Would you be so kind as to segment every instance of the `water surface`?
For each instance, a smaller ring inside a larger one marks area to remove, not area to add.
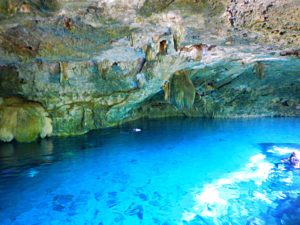
[[[84,224],[107,225],[118,224],[129,225],[142,224],[149,225],[198,224],[253,224],[300,224],[300,171],[278,163],[281,159],[289,156],[292,151],[300,150],[300,119],[273,118],[275,119],[226,120],[180,119],[139,121],[116,128],[92,132],[86,135],[77,137],[45,139],[32,144],[0,144],[0,224],[28,225],[33,224]]]

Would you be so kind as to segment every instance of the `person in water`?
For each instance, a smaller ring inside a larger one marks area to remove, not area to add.
[[[285,159],[281,161],[284,163],[288,163],[295,168],[300,168],[300,154],[297,152],[293,152],[288,159]]]
[[[300,168],[300,154],[295,152],[293,152],[289,158],[289,162],[293,165],[294,168]]]

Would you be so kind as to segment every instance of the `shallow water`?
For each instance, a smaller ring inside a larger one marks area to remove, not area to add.
[[[273,118],[275,119],[228,120],[179,119],[139,121],[116,128],[92,132],[84,136],[65,138],[52,138],[29,144],[0,144],[0,224],[27,224],[89,224],[102,225],[121,224],[128,225],[143,224],[147,225],[156,224],[162,225],[185,224],[201,225],[206,224],[252,224],[300,224],[300,171],[278,163],[281,159],[289,156],[291,151],[300,149],[300,119]],[[141,131],[133,129],[138,127]]]

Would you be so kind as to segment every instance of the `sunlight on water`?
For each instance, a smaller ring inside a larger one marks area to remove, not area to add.
[[[285,147],[281,147],[273,146],[273,148],[270,148],[268,151],[268,152],[277,154],[281,155],[285,155],[290,154],[293,152],[297,152],[299,155],[300,151],[300,150],[295,148]]]
[[[211,120],[191,119],[172,119],[166,120],[139,121],[117,128],[98,131],[79,137],[45,139],[32,144],[0,144],[0,225],[42,224],[141,225],[260,225],[300,224],[300,170],[280,162],[293,152],[300,150],[300,119]]]
[[[205,184],[202,192],[195,195],[195,205],[192,212],[185,211],[182,216],[183,220],[188,222],[194,219],[198,215],[202,217],[210,217],[214,218],[213,222],[218,225],[218,217],[228,214],[228,207],[230,207],[230,201],[240,198],[240,189],[236,189],[230,190],[227,188],[234,185],[238,187],[239,183],[244,182],[253,182],[258,186],[268,179],[270,174],[272,171],[273,165],[265,160],[266,156],[262,154],[258,154],[251,157],[249,163],[240,171],[235,172],[228,174],[226,178],[221,178],[213,183],[209,184]],[[254,198],[251,200],[258,201],[263,201],[269,204],[272,202],[266,197],[265,193],[254,192]],[[243,217],[249,215],[246,209],[242,204],[240,210]]]

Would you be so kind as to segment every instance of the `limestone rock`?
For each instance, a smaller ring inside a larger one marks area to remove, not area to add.
[[[128,121],[144,117],[191,116],[215,117],[300,116],[299,69],[299,1],[295,0],[255,0],[209,0],[205,1],[185,0],[166,1],[152,0],[88,0],[84,1],[70,0],[33,0],[29,1],[13,0],[2,0],[0,4],[0,96],[7,102],[10,96],[20,96],[23,100],[16,100],[4,107],[2,102],[1,110],[7,129],[2,129],[3,139],[7,141],[15,138],[21,141],[33,140],[39,136],[45,136],[52,132],[42,129],[44,119],[37,120],[36,118],[51,118],[53,129],[52,135],[74,135],[86,133],[90,130],[112,126]],[[28,118],[32,124],[28,136],[24,136],[25,129],[21,128],[16,131],[15,127],[26,123],[15,118]],[[186,54],[182,54],[181,49],[186,49]],[[12,112],[12,107],[16,108],[16,113]],[[10,113],[12,118],[6,119]]]
[[[171,80],[170,87],[170,91],[171,103],[175,105],[178,109],[182,110],[183,109],[189,109],[193,106],[195,97],[195,89],[193,84],[189,78],[187,73],[183,71],[179,71],[174,74]]]
[[[26,100],[14,97],[10,97],[8,98],[1,99],[0,108],[0,140],[8,142],[14,139],[20,142],[29,142],[33,141],[39,137],[43,138],[52,134],[52,129],[51,120],[48,115],[45,111],[42,106],[37,103],[25,101]]]

